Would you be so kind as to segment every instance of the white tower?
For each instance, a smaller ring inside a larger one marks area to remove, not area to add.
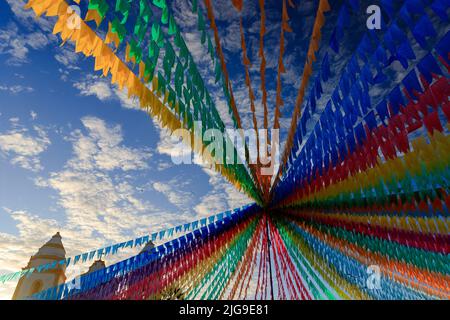
[[[57,264],[57,267],[52,269],[39,272],[36,271],[29,275],[21,277],[18,283],[12,298],[14,300],[18,300],[22,299],[46,289],[56,286],[65,282],[66,278],[65,273],[65,264],[61,265]],[[44,265],[49,263],[58,262],[64,259],[66,252],[62,243],[60,235],[58,231],[48,242],[41,247],[35,255],[31,257],[27,265],[24,269],[35,268],[41,265]]]

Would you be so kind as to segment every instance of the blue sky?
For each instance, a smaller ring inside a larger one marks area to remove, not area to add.
[[[252,202],[218,175],[196,165],[173,165],[170,156],[171,146],[169,136],[162,130],[124,94],[110,84],[109,79],[101,78],[93,72],[93,62],[76,55],[70,46],[59,47],[59,40],[51,34],[49,22],[42,19],[36,20],[31,12],[23,11],[18,1],[0,0],[0,155],[0,273],[17,271],[27,263],[30,256],[57,231],[61,232],[68,255],[124,240],[166,227],[193,220]],[[14,283],[0,288],[0,298],[11,298]]]
[[[50,20],[36,18],[32,12],[22,10],[24,0],[0,0],[0,274],[19,270],[45,241],[59,230],[69,256],[94,248],[121,241],[246,204],[252,201],[237,191],[220,176],[197,165],[173,166],[170,156],[174,146],[166,132],[122,92],[110,84],[110,79],[101,77],[93,71],[93,61],[76,54],[69,43],[61,47],[59,39],[51,34],[52,24]],[[297,6],[289,9],[290,24],[294,32],[286,35],[286,52],[284,60],[287,71],[282,77],[285,106],[281,120],[281,141],[285,138],[302,73],[318,2],[314,0],[296,0]],[[234,93],[244,128],[252,128],[248,95],[240,55],[239,16],[227,0],[215,0],[214,4],[217,22]],[[188,0],[168,1],[190,50],[226,124],[231,124],[222,92],[214,83],[213,68],[200,42],[196,18],[191,12]],[[350,12],[348,32],[343,37],[340,53],[331,55],[332,74],[308,129],[313,127],[339,80],[339,76],[365,31],[365,5],[361,5],[360,12]],[[273,120],[280,28],[281,0],[266,0],[267,17],[265,43],[270,124]],[[252,86],[255,92],[258,123],[263,124],[259,75],[259,2],[247,0],[242,12],[251,67]],[[386,72],[392,81],[373,88],[370,94],[374,101],[383,96],[409,72],[394,62]],[[335,10],[328,14],[323,32],[322,47],[317,57],[320,62],[327,49],[331,31],[336,23],[338,9],[343,1],[333,0],[329,2]],[[10,299],[15,283],[0,287],[0,298]],[[425,53],[412,41],[418,60]],[[438,30],[441,36],[447,29],[443,28]],[[380,1],[360,1],[369,4]]]

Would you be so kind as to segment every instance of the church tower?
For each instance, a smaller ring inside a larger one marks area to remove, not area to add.
[[[58,285],[64,283],[66,279],[65,272],[65,265],[59,265],[58,263],[57,267],[50,270],[46,270],[39,272],[34,272],[26,276],[21,277],[18,283],[12,298],[14,300],[20,300],[44,290]],[[31,257],[27,265],[24,269],[35,268],[41,265],[56,262],[65,259],[66,252],[62,243],[60,235],[58,231],[51,239],[40,248],[36,254]]]

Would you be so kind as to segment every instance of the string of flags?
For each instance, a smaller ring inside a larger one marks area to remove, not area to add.
[[[102,269],[80,276],[72,281],[43,291],[28,298],[53,300],[60,299],[303,299],[449,299],[450,269],[449,262],[450,154],[450,82],[450,33],[447,29],[449,0],[379,1],[384,17],[382,30],[370,30],[360,34],[353,52],[342,62],[342,52],[351,15],[358,14],[363,6],[359,0],[345,0],[337,7],[325,0],[320,0],[318,4],[305,65],[281,166],[268,197],[249,165],[214,167],[258,203],[85,253],[41,267],[33,272],[91,260],[97,255],[115,254],[123,248],[140,246],[148,242],[182,236]],[[142,106],[172,131],[180,127],[192,128],[193,120],[201,120],[207,128],[223,128],[224,124],[184,40],[170,7],[165,0],[137,1],[139,14],[132,18],[133,1],[90,0],[80,29],[76,31],[64,27],[68,18],[65,1],[31,0],[27,4],[37,15],[58,16],[54,31],[65,41],[74,41],[76,51],[95,58],[95,68],[139,100]],[[205,0],[203,6],[192,0],[191,7],[196,19],[201,45],[207,49],[213,68],[215,83],[222,86],[234,128],[242,127],[227,68],[212,1]],[[281,76],[284,72],[285,32],[290,32],[288,8],[293,7],[295,1],[280,1],[281,26],[274,125],[277,129],[283,104]],[[260,28],[259,48],[262,103],[264,110],[264,128],[268,126],[268,116],[264,38],[267,26],[265,0],[259,0]],[[241,47],[251,112],[255,115],[245,35],[246,31],[240,18]],[[24,271],[0,277],[0,283],[26,275],[31,271]],[[101,39],[89,24],[108,28],[105,39]],[[245,9],[244,0],[231,0],[230,4],[240,13]],[[331,29],[328,43],[324,44],[322,32]],[[125,58],[125,62],[118,58],[120,49]],[[330,13],[335,13],[335,19],[328,19]],[[312,67],[320,59],[320,67]],[[208,27],[215,36],[210,37]]]
[[[409,1],[401,1],[398,17],[389,1],[383,1],[381,6],[392,20],[379,33],[384,35],[381,39],[377,39],[377,34],[372,30],[367,31],[363,36],[355,52],[348,61],[347,65],[341,73],[339,84],[332,94],[332,100],[322,104],[327,107],[321,111],[326,117],[332,112],[333,106],[337,109],[342,109],[341,103],[344,103],[344,120],[351,121],[346,118],[356,119],[350,113],[354,100],[356,105],[361,101],[362,112],[370,108],[370,97],[368,93],[371,85],[379,84],[388,79],[384,75],[383,70],[389,67],[396,60],[400,62],[404,68],[408,69],[408,60],[416,59],[404,31],[398,26],[402,23],[406,23],[415,38],[422,47],[426,46],[426,39],[436,34],[426,13],[419,19],[412,18],[416,11]],[[292,164],[293,158],[298,152],[307,133],[306,127],[317,111],[317,104],[323,93],[323,89],[330,78],[330,58],[339,52],[339,43],[343,41],[344,28],[348,28],[349,12],[353,11],[358,15],[360,6],[356,2],[345,1],[340,9],[336,25],[333,31],[329,46],[331,50],[323,55],[320,72],[318,71],[311,87],[309,96],[306,101],[299,124],[296,116],[291,123],[291,128],[288,136],[282,163],[286,164],[289,156],[289,163]],[[359,57],[364,62],[368,62],[362,68],[358,65]],[[438,8],[435,3],[431,5],[434,12],[440,12]],[[376,69],[377,73],[373,77],[371,69]],[[446,21],[441,12],[440,14],[441,20]],[[343,102],[341,96],[347,97]],[[361,79],[356,77],[361,73]],[[289,172],[289,165],[285,171]],[[302,103],[303,99],[296,101]],[[445,56],[445,51],[440,52]],[[354,83],[350,89],[350,83]]]
[[[249,204],[239,208],[233,209],[191,222],[158,231],[144,236],[107,246],[102,248],[96,249],[61,260],[16,272],[15,273],[5,274],[0,276],[0,283],[3,283],[11,281],[16,281],[24,276],[28,276],[36,272],[41,272],[51,270],[62,267],[67,267],[88,261],[92,261],[94,258],[99,259],[103,257],[116,255],[123,249],[141,247],[146,245],[149,241],[153,242],[171,238],[182,233],[191,232],[206,226],[207,224],[214,223],[220,223],[223,219],[232,217],[239,212],[253,206],[253,204]]]
[[[202,282],[196,278],[199,272],[210,271],[214,273],[219,270],[218,260],[228,263],[228,259],[224,258],[224,249],[233,244],[236,249],[245,250],[245,239],[252,235],[251,231],[255,224],[257,208],[254,204],[223,213],[220,220],[206,219],[206,225],[191,231],[180,237],[105,268],[86,274],[81,275],[70,282],[43,291],[28,298],[32,299],[47,300],[66,299],[70,300],[85,299],[123,299],[127,298],[156,299],[164,295],[164,290],[171,286],[175,280],[179,283],[183,282],[194,291]],[[121,290],[117,290],[120,285]]]
[[[191,135],[191,149],[201,155],[205,163],[211,166],[211,169],[218,171],[240,190],[246,193],[258,203],[262,203],[261,195],[255,185],[255,181],[249,173],[246,166],[242,163],[228,164],[225,158],[219,163],[205,145],[203,139],[203,132],[210,128],[223,129],[224,126],[213,100],[209,94],[191,54],[176,25],[171,18],[165,1],[152,3],[162,14],[161,18],[157,18],[154,10],[152,16],[149,1],[140,0],[140,9],[136,24],[141,24],[148,20],[147,26],[152,25],[152,33],[142,40],[136,40],[135,28],[129,36],[123,23],[129,23],[129,7],[122,4],[128,1],[118,1],[115,12],[110,12],[112,8],[103,0],[90,1],[85,19],[78,21],[80,28],[73,28],[69,22],[73,14],[64,0],[30,0],[25,7],[33,9],[37,16],[58,17],[53,30],[53,34],[59,34],[63,42],[74,41],[76,52],[95,59],[95,70],[102,72],[103,76],[111,75],[111,82],[123,90],[128,89],[128,97],[136,99],[140,102],[140,106],[172,133],[178,129],[185,128],[189,130]],[[114,13],[116,19],[112,21],[104,40],[86,23],[93,20],[98,27],[109,18],[107,13]],[[124,43],[125,47],[125,62],[118,57],[117,47],[114,51],[108,44]],[[194,121],[202,121],[202,131],[194,130]],[[163,72],[155,70],[156,66],[162,58]],[[175,67],[175,61],[179,70],[174,80],[172,71]],[[173,21],[166,35],[164,31],[169,21]],[[172,79],[179,86],[173,89],[171,83]],[[165,56],[159,57],[163,47]],[[173,49],[172,40],[178,50]],[[154,18],[153,23],[149,19],[150,15]],[[142,27],[137,27],[137,34]],[[139,70],[134,71],[136,64]],[[148,47],[145,53],[143,49]]]

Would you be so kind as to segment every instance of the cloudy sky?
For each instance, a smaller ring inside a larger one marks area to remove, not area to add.
[[[110,84],[110,79],[100,78],[93,70],[93,62],[76,55],[69,45],[61,47],[57,38],[51,34],[51,24],[45,19],[36,20],[32,12],[22,10],[23,1],[0,0],[0,125],[0,274],[18,271],[46,240],[60,230],[69,257],[88,250],[142,235],[167,227],[190,221],[252,202],[218,175],[197,165],[173,165],[170,157],[171,147],[169,135],[165,132],[120,91]],[[0,285],[0,298],[10,299],[15,283]]]
[[[238,192],[220,176],[196,165],[173,165],[170,157],[173,147],[169,135],[142,111],[107,79],[93,71],[93,61],[76,54],[71,44],[60,45],[59,39],[51,33],[53,20],[45,18],[36,19],[33,13],[22,9],[25,0],[0,0],[0,133],[0,274],[18,271],[45,241],[57,231],[61,232],[68,257],[91,249],[122,241],[161,229],[250,203],[250,199]],[[318,1],[305,0],[290,10],[292,34],[286,34],[285,64],[289,66],[283,78],[283,94],[286,104],[281,123],[284,128],[288,126],[301,75]],[[214,1],[217,20],[236,99],[245,129],[252,127],[247,87],[244,82],[239,32],[239,15],[231,8],[228,0]],[[168,1],[187,44],[225,122],[231,124],[220,87],[214,87],[214,75],[197,30],[196,14],[192,14],[189,0]],[[281,8],[279,1],[266,1],[267,29],[265,40],[269,105],[274,104],[279,43]],[[257,1],[246,1],[243,15],[249,57],[252,61],[251,74],[256,97],[258,122],[262,124],[263,117],[259,77],[259,34],[260,24]],[[8,283],[0,287],[0,298],[9,299],[16,283]],[[273,108],[269,108],[272,122]]]
[[[0,0],[0,141],[0,274],[18,271],[35,251],[57,231],[61,232],[68,256],[132,238],[252,202],[218,175],[197,165],[173,165],[170,155],[174,147],[169,135],[121,91],[93,70],[93,61],[76,54],[71,44],[60,45],[59,39],[51,33],[53,20],[36,19],[32,12],[22,10],[24,0]],[[281,139],[285,138],[302,73],[318,3],[317,0],[295,0],[296,8],[289,8],[290,23],[293,33],[286,34],[285,73],[282,78],[285,106],[282,110]],[[239,16],[230,5],[230,0],[214,0],[215,12],[234,93],[244,128],[252,128],[248,92],[244,82],[239,31]],[[200,42],[196,14],[191,13],[189,0],[175,0],[168,2],[203,78],[225,123],[230,123],[222,92],[214,83],[213,66]],[[331,56],[332,74],[309,128],[314,126],[339,79],[340,72],[346,65],[365,31],[365,5],[349,15],[347,32],[339,53]],[[267,84],[270,119],[272,125],[279,47],[281,0],[266,0],[266,22],[265,51],[267,62]],[[258,123],[262,124],[263,117],[259,75],[259,36],[260,20],[258,2],[248,0],[242,13],[251,68],[252,87],[255,92]],[[322,33],[323,48],[316,54],[319,62],[328,49],[328,44],[342,0],[332,0],[331,4],[334,10],[326,16],[327,22]],[[397,84],[407,72],[394,63],[388,74]],[[387,93],[393,84],[385,82],[384,87],[375,88],[371,95],[375,100]],[[10,299],[15,283],[0,286],[0,298]],[[413,44],[414,51],[421,57],[417,44]],[[104,36],[105,25],[98,30]],[[378,1],[361,1],[371,4]]]

